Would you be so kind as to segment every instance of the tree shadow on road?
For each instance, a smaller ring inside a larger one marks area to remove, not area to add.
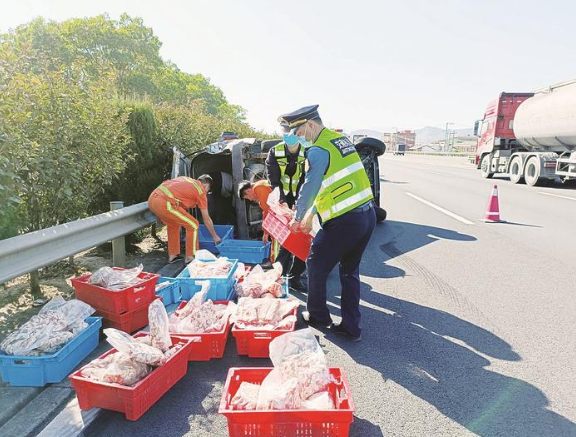
[[[370,307],[364,304],[362,308],[363,322],[363,344],[354,344],[329,334],[332,341],[339,345],[358,363],[380,372],[385,380],[390,379],[439,410],[443,414],[480,436],[576,436],[576,425],[562,416],[547,409],[549,402],[541,391],[527,382],[486,369],[490,364],[489,358],[516,362],[521,359],[506,342],[487,330],[445,312],[380,294],[364,284],[363,297]]]
[[[369,247],[363,258],[361,269],[361,275],[377,278],[392,278],[405,276],[405,270],[387,264],[388,261],[409,252],[436,242],[440,240],[452,240],[464,242],[476,241],[476,237],[447,229],[407,222],[387,221],[377,225],[372,236]],[[401,248],[396,247],[401,245]]]
[[[489,370],[490,360],[521,361],[520,357],[507,342],[488,330],[446,312],[380,293],[367,284],[362,284],[362,311],[363,341],[355,344],[324,330],[328,339],[338,345],[360,365],[370,367],[380,373],[384,379],[393,381],[432,406],[446,416],[479,436],[576,436],[576,424],[548,409],[549,403],[545,395],[536,387],[520,379],[511,377]],[[475,241],[474,237],[444,229],[399,222],[391,222],[377,228],[361,267],[361,273],[370,277],[385,278],[394,277],[395,273],[381,266],[391,259],[440,239]],[[459,305],[468,303],[465,298],[435,275],[413,261],[403,258],[402,262],[412,274],[422,275],[426,286],[448,294]],[[330,275],[329,289],[340,290],[338,276]],[[330,298],[332,311],[339,314],[340,301],[339,296]],[[363,436],[353,426],[351,436]],[[374,396],[386,396],[385,392]]]

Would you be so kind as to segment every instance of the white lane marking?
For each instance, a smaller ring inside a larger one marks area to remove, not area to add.
[[[575,201],[576,201],[576,198],[572,197],[559,195],[543,192],[539,192],[539,194],[541,194],[549,196],[561,198],[570,200]]]
[[[408,192],[406,192],[407,195],[441,212],[465,224],[469,225],[473,225],[475,223],[471,221],[458,215],[439,206],[432,203],[413,194]]]

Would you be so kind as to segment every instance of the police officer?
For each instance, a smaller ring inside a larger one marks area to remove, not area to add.
[[[314,214],[318,215],[323,227],[313,240],[310,253],[306,262],[308,273],[308,289],[307,310],[302,315],[305,322],[312,325],[330,326],[331,330],[357,341],[361,339],[359,300],[360,292],[359,265],[375,226],[376,220],[371,186],[361,161],[351,141],[345,136],[324,127],[318,112],[318,105],[312,105],[278,117],[286,141],[297,140],[305,146],[306,174],[296,205],[296,214],[291,226],[292,231],[310,232]],[[341,306],[342,324],[333,324],[326,302],[326,284],[329,273],[338,263],[341,286]]]
[[[304,180],[304,148],[292,137],[286,142],[281,142],[274,147],[270,149],[266,162],[266,169],[268,181],[273,189],[278,188],[280,193],[280,202],[286,203],[288,207],[292,209],[295,204],[301,186]],[[281,246],[276,256],[276,261],[281,262],[284,272],[289,272],[289,284],[291,288],[301,292],[306,292],[306,287],[301,277],[306,267],[304,262]]]

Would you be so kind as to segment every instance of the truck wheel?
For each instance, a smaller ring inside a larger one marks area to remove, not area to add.
[[[490,154],[485,154],[482,159],[480,168],[482,177],[488,179],[492,178],[494,176],[494,172],[490,172]]]
[[[387,212],[383,208],[377,207],[375,207],[376,218],[376,222],[379,223],[385,220],[387,216]]]
[[[509,169],[509,175],[511,182],[515,184],[519,183],[524,182],[522,163],[522,161],[520,157],[517,156],[512,158]]]
[[[540,177],[540,160],[535,156],[531,156],[528,160],[526,164],[524,175],[527,184],[531,186],[538,186],[544,184],[544,179]]]

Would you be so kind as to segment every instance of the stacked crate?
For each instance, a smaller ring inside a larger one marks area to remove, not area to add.
[[[148,307],[156,297],[155,288],[159,275],[145,272],[141,272],[138,277],[141,282],[121,290],[111,290],[88,282],[90,274],[85,275],[72,279],[72,284],[75,290],[77,299],[84,301],[96,309],[96,315],[103,317],[103,326],[118,329],[128,333],[134,332],[148,325]],[[115,266],[114,270],[124,270]]]

